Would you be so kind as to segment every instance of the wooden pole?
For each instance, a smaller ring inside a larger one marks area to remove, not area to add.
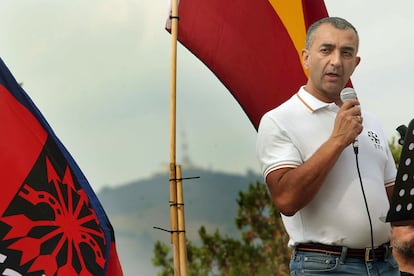
[[[186,242],[185,227],[184,204],[183,190],[182,181],[182,177],[181,166],[177,165],[176,175],[178,180],[177,183],[177,199],[178,231],[179,229],[178,236],[179,245],[180,265],[180,270],[181,276],[187,276],[187,253]]]
[[[178,0],[171,0],[171,68],[170,91],[170,213],[171,235],[171,240],[173,247],[174,276],[181,276],[179,244],[178,235],[177,195],[176,157],[176,84],[177,50],[178,17]]]
[[[170,167],[170,211],[171,237],[171,241],[173,248],[174,273],[174,276],[181,276],[180,267],[180,254],[179,249],[178,228],[177,195],[177,183],[176,179],[175,164],[172,170],[173,165],[171,162]]]
[[[171,60],[171,64],[170,71],[171,69],[170,88],[170,142],[170,165],[174,164],[174,167],[170,166],[170,170],[175,172],[176,154],[176,87],[177,49],[178,25],[178,5],[177,0],[171,0]]]

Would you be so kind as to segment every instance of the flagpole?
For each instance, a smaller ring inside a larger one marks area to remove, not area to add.
[[[186,264],[187,260],[185,244],[184,218],[182,197],[181,172],[181,168],[176,166],[176,85],[177,51],[178,18],[178,0],[171,0],[171,65],[170,94],[170,176],[170,213],[171,235],[171,240],[173,247],[174,276],[186,276],[187,274]],[[179,199],[177,192],[177,187],[179,187]]]
[[[180,276],[179,250],[178,231],[177,204],[176,206],[177,199],[176,164],[176,66],[177,44],[177,28],[176,7],[175,0],[172,0],[171,30],[172,41],[171,50],[171,69],[170,92],[170,172],[169,176],[170,180],[170,208],[171,240],[173,247],[174,276]]]
[[[177,217],[178,225],[179,233],[178,231],[179,250],[180,276],[187,276],[187,253],[185,233],[185,225],[184,206],[184,202],[182,182],[182,175],[181,166],[177,165],[176,175],[178,180],[177,183]]]

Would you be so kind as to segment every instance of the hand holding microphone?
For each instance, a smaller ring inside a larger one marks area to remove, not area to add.
[[[352,118],[352,119],[357,120],[356,121],[360,128],[358,133],[362,132],[362,123],[361,110],[359,104],[357,105],[345,106],[345,107]],[[357,99],[357,95],[354,89],[352,88],[347,87],[342,90],[340,94],[341,101],[345,104],[347,102],[351,100],[355,100]],[[355,154],[358,154],[358,147],[359,147],[358,143],[358,139],[356,136],[353,143],[353,146]]]

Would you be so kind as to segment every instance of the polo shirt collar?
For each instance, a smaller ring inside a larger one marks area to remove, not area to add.
[[[304,89],[303,85],[298,92],[297,95],[302,103],[312,112],[314,112],[321,109],[326,108],[337,111],[340,108],[334,103],[327,103],[320,100],[315,97],[308,92]]]

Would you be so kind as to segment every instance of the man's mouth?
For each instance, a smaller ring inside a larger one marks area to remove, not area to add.
[[[325,75],[330,79],[339,79],[340,77],[340,75],[336,73],[326,73]]]

